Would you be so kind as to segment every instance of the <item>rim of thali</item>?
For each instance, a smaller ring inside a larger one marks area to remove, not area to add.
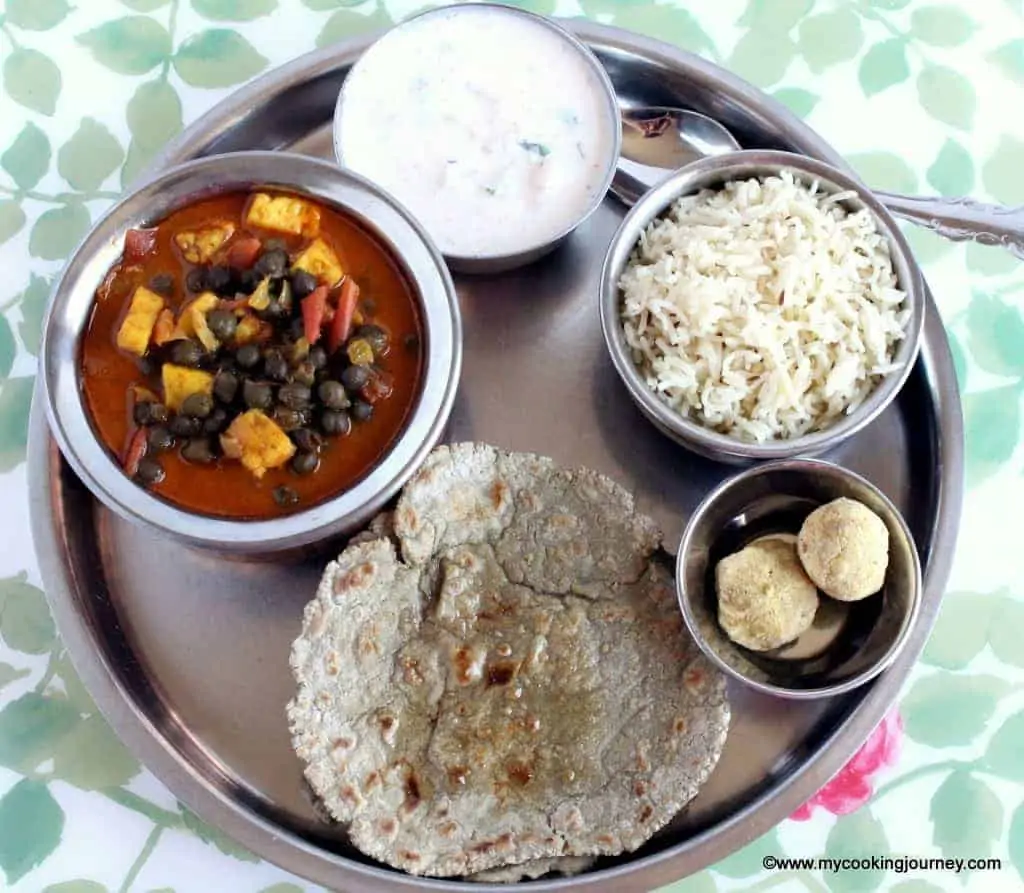
[[[493,885],[414,876],[359,862],[324,849],[275,824],[215,788],[174,746],[126,689],[85,616],[76,608],[76,572],[66,563],[58,528],[64,518],[58,495],[61,459],[46,427],[37,385],[31,413],[28,472],[32,531],[49,604],[74,666],[105,717],[131,751],[188,807],[266,859],[320,884],[360,883],[359,889],[494,890]],[[937,434],[942,459],[933,542],[926,562],[925,587],[919,619],[900,657],[884,675],[852,696],[861,699],[797,771],[737,812],[695,836],[656,853],[575,877],[519,883],[534,892],[573,889],[642,890],[665,884],[712,864],[764,833],[798,807],[845,764],[889,709],[921,651],[935,620],[952,561],[963,495],[963,424],[958,388],[942,324],[930,295],[925,334],[919,362],[929,365],[932,401],[941,404],[943,418]],[[766,121],[799,144],[803,152],[854,172],[824,139],[777,101],[723,69],[675,46],[610,26],[574,19],[561,22],[589,47],[634,54],[667,69],[681,69],[702,86],[758,109]],[[170,165],[216,149],[216,137],[238,123],[269,93],[277,94],[348,66],[384,31],[378,31],[302,56],[259,77],[212,108],[160,153],[138,182]]]

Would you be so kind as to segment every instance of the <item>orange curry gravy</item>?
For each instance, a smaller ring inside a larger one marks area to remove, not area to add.
[[[301,475],[287,465],[268,469],[260,479],[238,461],[219,455],[210,465],[191,462],[181,456],[182,437],[171,448],[153,454],[166,475],[147,489],[181,508],[208,515],[236,519],[262,519],[294,513],[350,488],[368,473],[382,458],[403,427],[418,394],[422,369],[422,330],[417,302],[408,281],[388,251],[364,229],[332,208],[313,199],[304,199],[320,210],[320,237],[334,250],[346,276],[353,278],[360,292],[354,322],[372,322],[390,335],[390,347],[373,365],[387,375],[393,386],[390,395],[374,404],[371,418],[351,425],[350,433],[324,437],[317,471]],[[135,386],[143,385],[162,399],[160,364],[168,344],[158,347],[151,343],[143,359],[117,346],[117,336],[137,287],[145,286],[160,274],[170,274],[174,281],[165,304],[176,315],[197,296],[186,288],[186,275],[197,265],[187,263],[174,238],[180,232],[198,230],[216,220],[232,221],[236,230],[210,263],[223,263],[226,252],[237,240],[253,236],[285,243],[291,260],[310,244],[311,238],[248,226],[244,220],[253,193],[240,191],[201,201],[174,212],[156,226],[154,247],[135,264],[126,256],[112,269],[96,295],[95,306],[81,345],[82,388],[93,425],[103,443],[124,466],[137,426],[133,418]],[[299,497],[295,504],[280,504],[273,492],[284,485]],[[339,287],[330,289],[328,316],[337,304]],[[330,379],[337,378],[337,366],[347,363],[332,354]],[[202,366],[216,372],[217,364]],[[251,377],[261,378],[258,368]]]

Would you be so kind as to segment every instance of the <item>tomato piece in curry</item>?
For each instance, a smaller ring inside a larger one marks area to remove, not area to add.
[[[306,197],[260,190],[219,195],[178,209],[153,228],[128,232],[123,256],[101,285],[81,347],[81,381],[94,430],[131,478],[168,502],[192,512],[233,519],[265,519],[302,510],[351,488],[381,461],[404,427],[418,394],[422,372],[422,322],[411,285],[388,250],[361,226],[333,208]]]

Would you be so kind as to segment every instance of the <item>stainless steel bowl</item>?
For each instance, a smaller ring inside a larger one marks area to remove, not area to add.
[[[47,416],[56,441],[74,471],[106,506],[124,517],[163,532],[186,544],[230,554],[278,554],[306,547],[364,524],[398,491],[439,438],[448,419],[458,385],[462,352],[461,318],[456,293],[446,266],[422,228],[403,208],[369,182],[330,163],[294,154],[274,152],[248,152],[212,156],[176,166],[130,193],[101,218],[70,259],[55,289],[44,327],[41,368]],[[420,306],[425,338],[425,360],[420,392],[402,431],[382,461],[350,489],[294,515],[269,520],[237,521],[214,518],[180,509],[156,497],[129,480],[95,434],[82,396],[79,357],[80,338],[90,317],[96,289],[121,254],[126,230],[154,225],[175,210],[213,194],[256,187],[275,188],[309,196],[357,220],[392,252],[411,281]]]
[[[860,476],[837,465],[813,459],[793,459],[763,463],[727,479],[704,499],[686,525],[677,556],[677,594],[685,622],[703,652],[729,675],[764,693],[798,700],[838,695],[868,682],[892,664],[907,641],[919,609],[922,582],[920,560],[911,534],[899,511],[880,490]],[[715,567],[721,559],[766,535],[797,534],[805,518],[816,508],[841,496],[857,500],[875,512],[885,523],[889,533],[889,562],[882,591],[858,602],[838,602],[823,595],[812,627],[794,642],[772,652],[759,653],[740,647],[729,639],[718,624]]]
[[[444,255],[452,271],[470,274],[498,274],[527,265],[547,255],[563,244],[575,229],[592,215],[601,204],[613,180],[621,149],[622,131],[617,95],[607,72],[592,51],[574,36],[551,19],[514,6],[499,3],[479,2],[461,2],[455,5],[460,10],[468,8],[485,8],[493,12],[517,16],[528,19],[546,28],[574,49],[590,68],[602,88],[608,116],[608,122],[613,138],[609,147],[603,179],[588,207],[558,234],[542,242],[524,244],[516,252],[500,254]],[[339,164],[345,166],[340,137],[343,126],[346,79],[340,90],[333,120],[334,150]],[[425,17],[451,15],[453,4],[422,11],[384,34],[382,40],[389,34]]]
[[[599,302],[603,336],[615,367],[630,395],[647,418],[667,436],[700,455],[726,463],[741,465],[754,461],[818,455],[837,446],[872,422],[896,397],[910,373],[918,355],[925,314],[924,280],[908,245],[892,216],[862,183],[830,165],[802,155],[778,151],[746,150],[703,159],[681,169],[647,193],[631,210],[612,239],[602,271]],[[644,229],[678,198],[737,179],[777,174],[786,169],[806,184],[816,180],[822,190],[831,193],[852,191],[857,195],[840,203],[852,213],[866,207],[872,214],[880,233],[887,239],[899,287],[905,291],[911,312],[905,337],[894,358],[899,367],[884,378],[857,409],[825,429],[796,438],[750,444],[712,430],[685,417],[661,400],[643,379],[632,359],[621,327],[619,280]]]

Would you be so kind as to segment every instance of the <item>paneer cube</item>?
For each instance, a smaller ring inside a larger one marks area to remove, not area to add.
[[[197,308],[193,308],[190,313],[192,318],[191,322],[197,338],[207,351],[214,352],[220,347],[220,341],[214,334],[210,328],[206,317],[206,313]]]
[[[262,311],[267,309],[270,304],[270,278],[263,278],[248,300],[248,305],[253,309],[257,311]]]
[[[264,193],[257,193],[251,200],[246,219],[247,223],[256,227],[313,238],[318,235],[320,230],[320,212],[313,204],[291,196],[279,196],[273,197]]]
[[[233,234],[235,230],[235,225],[227,221],[195,231],[181,232],[175,235],[175,242],[187,261],[196,264],[209,262],[217,251]]]
[[[315,277],[322,283],[330,287],[335,286],[341,279],[344,273],[341,263],[333,249],[324,241],[318,238],[313,241],[295,260],[293,269],[306,271]]]
[[[218,307],[220,300],[213,292],[203,292],[182,310],[179,322],[181,333],[186,337],[197,337],[195,321],[200,314],[205,318],[205,314]]]
[[[234,344],[241,345],[266,340],[272,333],[272,328],[270,324],[251,315],[247,314],[239,319],[233,338]]]
[[[260,410],[252,409],[235,418],[225,433],[221,435],[220,441],[225,457],[237,459],[258,479],[268,470],[283,465],[294,455],[296,447],[286,433],[272,420]]]
[[[209,312],[217,308],[220,304],[220,299],[211,292],[205,292],[195,299],[183,309],[174,337],[196,338],[209,351],[215,351],[221,344],[209,328],[206,317]]]
[[[149,388],[136,382],[130,386],[134,403],[149,402],[159,402],[159,397]]]
[[[141,285],[135,290],[126,316],[119,329],[116,340],[117,347],[141,357],[146,353],[158,317],[165,305],[162,297]]]
[[[213,391],[214,376],[208,372],[170,364],[164,364],[162,368],[162,380],[165,404],[176,413],[188,396],[199,393],[211,396]]]
[[[153,342],[157,347],[176,339],[178,327],[173,314],[169,308],[165,308],[160,311],[157,317],[152,335]]]

